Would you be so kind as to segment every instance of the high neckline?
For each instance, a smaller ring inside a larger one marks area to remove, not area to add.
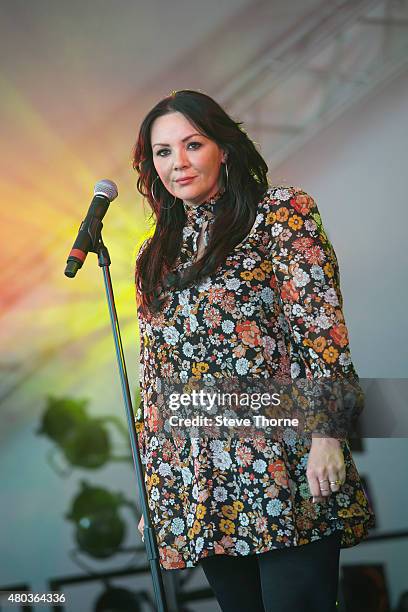
[[[199,204],[195,205],[188,203],[183,200],[183,206],[187,217],[187,221],[189,222],[209,220],[215,218],[215,204],[221,197],[225,191],[222,187],[212,196],[208,198]]]

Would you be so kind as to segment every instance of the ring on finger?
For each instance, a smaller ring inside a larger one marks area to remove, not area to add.
[[[322,483],[326,483],[330,482],[326,479],[322,480],[319,480],[320,487],[322,490]]]
[[[337,479],[333,481],[329,481],[328,479],[323,479],[325,480],[319,480],[320,485],[322,483],[329,482],[330,486],[340,486],[343,484],[341,480],[339,479]]]

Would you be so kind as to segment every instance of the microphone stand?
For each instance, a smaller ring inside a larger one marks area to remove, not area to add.
[[[144,535],[147,555],[151,571],[157,612],[169,612],[166,600],[165,591],[159,561],[157,542],[149,514],[147,493],[145,488],[144,475],[137,436],[124,356],[115,304],[109,267],[111,262],[108,250],[102,240],[100,231],[95,236],[96,242],[91,251],[98,255],[99,266],[102,267],[109,310],[121,382],[122,390],[130,437],[133,460],[135,469],[144,521]],[[100,223],[100,230],[102,229],[102,223]]]

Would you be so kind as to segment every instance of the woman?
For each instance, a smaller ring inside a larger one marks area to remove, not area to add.
[[[261,378],[288,376],[292,379],[330,377],[357,379],[350,357],[335,253],[325,234],[315,201],[304,191],[295,187],[267,185],[267,165],[244,130],[212,99],[199,91],[181,90],[160,101],[143,119],[134,153],[134,167],[139,174],[137,189],[148,200],[156,222],[154,235],[144,241],[138,255],[135,278],[141,341],[140,368],[143,414],[136,416],[150,509],[163,569],[181,569],[201,564],[223,611],[335,611],[338,578],[339,549],[358,544],[375,522],[346,439],[288,434],[277,440],[232,436],[226,439],[173,439],[161,434],[157,379],[173,378],[188,386],[192,380],[210,382],[225,376]]]

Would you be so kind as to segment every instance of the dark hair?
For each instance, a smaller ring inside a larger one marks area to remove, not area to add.
[[[144,310],[159,312],[167,296],[159,298],[164,290],[172,286],[181,289],[214,272],[236,245],[240,243],[249,232],[255,220],[257,203],[268,188],[267,172],[268,166],[244,130],[240,127],[243,122],[235,122],[216,101],[202,92],[191,90],[180,90],[171,94],[154,106],[142,121],[133,157],[133,168],[138,172],[137,189],[148,201],[156,221],[155,233],[143,246],[137,258],[135,278],[138,305]],[[181,251],[182,233],[186,218],[183,202],[170,194],[159,179],[154,186],[155,201],[151,193],[152,182],[157,178],[151,145],[151,127],[156,118],[172,112],[181,112],[198,131],[213,141],[227,153],[228,175],[228,185],[224,177],[225,190],[215,206],[215,217],[207,248],[201,257],[181,274],[173,273],[171,269]]]

